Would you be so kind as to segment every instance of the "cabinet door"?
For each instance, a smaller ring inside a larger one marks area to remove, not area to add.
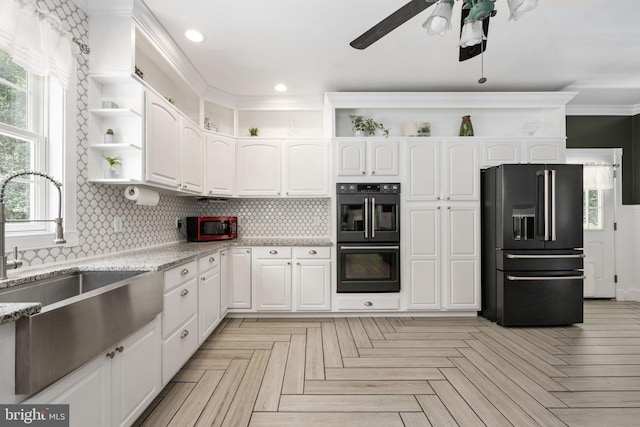
[[[236,146],[237,148],[237,161],[236,180],[238,195],[245,196],[275,196],[280,195],[281,181],[281,151],[280,142],[270,142],[262,140],[257,142],[251,141],[238,141]]]
[[[328,260],[297,260],[294,266],[293,281],[293,286],[296,296],[295,309],[300,311],[309,310],[317,311],[330,309],[331,262]]]
[[[398,175],[399,171],[398,146],[398,141],[384,139],[383,141],[370,141],[368,149],[369,165],[369,170],[371,175],[378,175],[387,176]]]
[[[406,189],[406,198],[410,201],[432,201],[437,200],[440,196],[440,155],[439,142],[419,141],[411,141],[407,143],[406,162],[408,173],[408,185]]]
[[[256,294],[256,310],[291,310],[291,260],[256,260],[256,264],[254,268],[254,275]]]
[[[153,400],[161,390],[161,346],[159,317],[151,322],[119,344],[114,348],[115,354],[112,364],[112,400],[113,426],[131,426]]]
[[[329,144],[325,141],[289,141],[286,145],[284,168],[284,191],[287,196],[329,196]]]
[[[480,309],[479,261],[480,257],[479,206],[453,206],[446,209],[446,218],[444,227],[446,234],[444,241],[447,248],[444,260],[445,264],[446,286],[447,286],[446,307],[454,309]]]
[[[145,147],[146,180],[151,182],[178,189],[180,182],[180,163],[182,128],[182,118],[175,108],[169,103],[154,93],[150,91],[147,94],[145,121],[146,138]]]
[[[230,297],[229,308],[252,308],[251,287],[251,250],[244,248],[235,248],[230,250],[230,273],[229,277],[230,283]]]
[[[203,158],[204,154],[204,145],[201,131],[192,123],[187,120],[183,120],[184,124],[183,130],[181,164],[181,190],[198,194],[203,194],[204,174],[204,162]]]
[[[26,404],[68,404],[70,413],[70,427],[98,426],[105,427],[112,427],[112,423],[111,360],[101,354],[95,359],[79,368],[41,392],[21,403]]]
[[[235,149],[235,141],[230,138],[226,138],[216,135],[207,135],[205,143],[205,194],[216,196],[233,196],[235,189],[235,166],[236,162]]]
[[[361,176],[366,174],[366,165],[365,161],[366,157],[366,141],[362,140],[360,141],[337,141],[337,147],[338,151],[337,156],[337,174],[343,176]]]
[[[442,208],[438,206],[429,206],[425,207],[408,207],[405,214],[408,239],[406,259],[406,268],[409,286],[409,307],[419,309],[441,309],[441,288],[442,284],[441,277],[441,218]]]
[[[564,163],[566,158],[566,144],[564,140],[558,139],[560,140],[538,140],[524,141],[525,162],[530,163]]]
[[[230,297],[229,286],[230,288],[229,255],[229,251],[225,249],[220,252],[220,315],[223,316],[226,314],[229,308]]]
[[[446,188],[443,196],[447,200],[479,200],[479,178],[480,172],[477,157],[477,144],[474,142],[461,142],[444,142],[444,149],[446,170],[445,180]]]
[[[199,344],[202,344],[214,329],[220,318],[220,268],[218,267],[200,276],[198,283],[198,308],[199,330]]]
[[[482,145],[482,167],[489,167],[502,164],[517,163],[521,163],[521,145],[520,141],[484,141]]]

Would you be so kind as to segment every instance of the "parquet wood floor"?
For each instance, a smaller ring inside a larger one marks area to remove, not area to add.
[[[342,426],[546,426],[640,426],[640,303],[593,300],[585,302],[585,323],[566,327],[542,328],[502,328],[482,318],[396,318],[225,319],[135,424],[145,426]]]

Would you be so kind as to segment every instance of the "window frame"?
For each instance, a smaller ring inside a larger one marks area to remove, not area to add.
[[[603,196],[604,198],[603,190],[599,189],[587,188],[583,188],[583,222],[582,226],[584,231],[600,231],[604,229],[604,215]],[[597,193],[597,206],[595,207],[589,206],[589,192],[594,191]],[[588,225],[591,224],[590,219],[591,217],[590,212],[594,210],[597,212],[597,226],[591,227]]]

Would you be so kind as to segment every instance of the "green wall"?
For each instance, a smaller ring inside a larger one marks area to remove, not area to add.
[[[640,115],[634,116],[566,116],[567,138],[567,148],[623,148],[622,204],[640,204]]]

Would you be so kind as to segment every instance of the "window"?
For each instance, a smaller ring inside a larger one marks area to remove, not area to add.
[[[69,180],[69,174],[64,175],[64,164],[66,156],[65,136],[67,132],[66,108],[68,104],[66,92],[55,77],[39,77],[15,64],[7,53],[0,49],[0,178],[19,171],[32,170],[48,173],[64,183]],[[51,246],[53,230],[53,224],[49,222],[28,222],[34,220],[51,219],[57,216],[57,190],[49,181],[40,177],[26,176],[13,179],[5,188],[4,195],[6,218],[10,222],[6,224],[7,247],[18,246],[22,249]],[[63,206],[64,212],[71,206],[65,203],[67,209]]]
[[[603,208],[602,204],[603,200],[603,191],[596,189],[583,189],[583,230],[603,230]]]

